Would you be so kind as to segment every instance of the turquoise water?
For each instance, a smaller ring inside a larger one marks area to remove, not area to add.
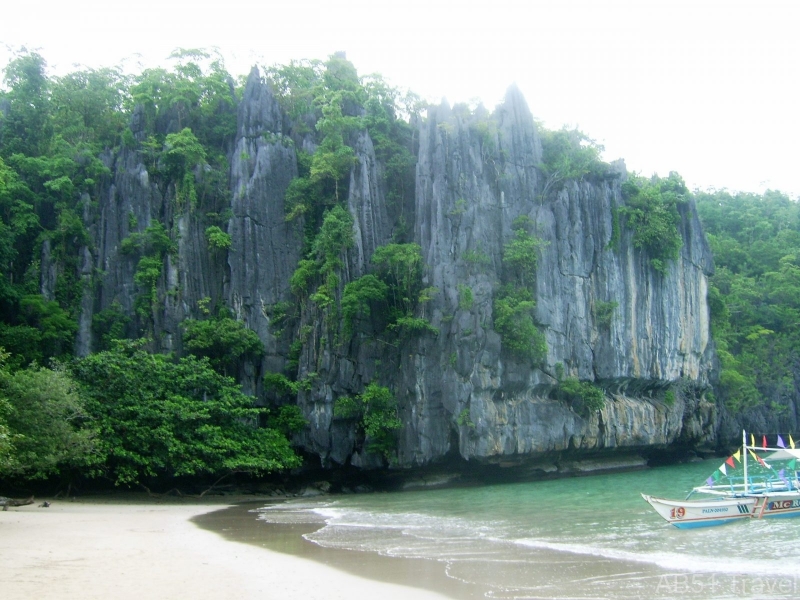
[[[489,589],[487,598],[800,598],[800,519],[742,522],[707,529],[679,530],[667,524],[642,499],[639,492],[681,499],[720,465],[718,460],[632,472],[538,482],[486,486],[475,488],[329,497],[291,502],[258,509],[258,518],[272,523],[319,523],[320,529],[304,537],[321,547],[377,553],[386,556],[424,559],[439,562],[449,577]]]

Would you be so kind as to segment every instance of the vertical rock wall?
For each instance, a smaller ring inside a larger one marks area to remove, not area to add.
[[[302,246],[302,220],[287,223],[284,201],[285,192],[291,180],[297,176],[297,162],[293,140],[284,134],[283,119],[276,100],[255,68],[249,76],[239,110],[236,139],[231,159],[230,187],[232,196],[232,215],[227,229],[233,243],[227,256],[231,279],[225,293],[226,300],[239,319],[258,334],[266,348],[265,369],[280,373],[285,365],[286,348],[281,351],[270,316],[275,304],[294,300],[289,293],[289,280],[298,263]],[[257,388],[256,372],[250,368],[245,375],[245,390],[254,393]]]
[[[154,184],[137,149],[124,148],[108,161],[113,173],[92,223],[95,238],[94,265],[102,273],[94,303],[85,301],[81,321],[86,331],[93,313],[119,301],[124,313],[134,316],[138,288],[133,279],[138,257],[119,252],[123,239],[159,220],[177,233],[177,253],[166,256],[153,324],[157,349],[181,351],[180,322],[196,314],[198,300],[208,297],[226,304],[263,342],[267,351],[261,363],[244,365],[240,378],[246,391],[264,400],[261,377],[265,371],[284,372],[293,342],[302,345],[296,377],[305,383],[296,400],[311,424],[296,440],[325,465],[380,466],[382,458],[357,450],[354,424],[333,418],[333,406],[338,396],[359,394],[371,380],[389,386],[399,401],[401,421],[397,459],[398,466],[424,465],[451,455],[479,461],[499,461],[569,450],[589,451],[667,445],[679,439],[713,439],[714,409],[701,398],[712,364],[706,296],[707,275],[712,267],[710,253],[692,204],[681,208],[682,251],[664,275],[654,272],[625,229],[612,249],[613,212],[623,204],[620,187],[625,167],[617,167],[606,176],[548,185],[540,169],[542,148],[531,113],[518,90],[513,87],[495,113],[444,104],[429,110],[428,118],[420,123],[412,239],[420,245],[425,265],[424,285],[438,290],[422,312],[440,332],[389,344],[364,330],[344,339],[339,321],[330,319],[308,299],[293,298],[288,285],[303,249],[303,220],[285,221],[284,192],[298,172],[295,144],[310,146],[309,136],[292,139],[292,126],[256,69],[250,74],[238,111],[237,132],[230,155],[231,216],[227,225],[233,246],[225,253],[209,249],[199,216],[174,209],[174,187]],[[493,303],[503,279],[503,253],[516,218],[527,217],[541,242],[535,286],[536,320],[547,342],[547,357],[537,366],[517,359],[506,352],[494,327]],[[367,131],[351,138],[356,160],[350,175],[347,207],[354,219],[354,245],[346,252],[339,288],[370,271],[374,249],[391,242],[398,225],[387,206],[384,174]],[[608,391],[604,410],[591,414],[574,409],[551,393],[560,374],[596,382]],[[288,325],[273,322],[275,312],[289,310],[300,317]],[[674,404],[663,403],[663,389],[670,384],[678,391]],[[136,140],[144,138],[141,115],[132,124]],[[610,319],[598,319],[598,306],[612,307]],[[80,348],[88,352],[90,333],[83,332]]]
[[[689,388],[706,386],[710,369],[708,308],[706,302],[707,275],[712,268],[711,255],[692,205],[683,208],[681,230],[684,242],[680,257],[663,276],[649,266],[648,257],[633,247],[630,233],[623,230],[617,249],[608,248],[612,235],[612,210],[622,204],[620,185],[625,169],[602,180],[570,181],[543,197],[544,182],[538,167],[542,149],[529,111],[518,91],[512,88],[494,115],[462,113],[443,105],[431,111],[421,133],[417,180],[416,233],[429,269],[428,282],[441,290],[432,303],[434,322],[441,334],[404,366],[406,377],[401,463],[418,464],[449,452],[456,438],[462,458],[490,459],[572,449],[601,449],[669,444],[690,431],[695,438],[713,437],[713,412],[708,404],[700,410],[697,395]],[[501,351],[501,341],[493,328],[492,300],[502,277],[502,246],[512,239],[511,225],[518,216],[527,216],[534,224],[534,234],[542,241],[536,280],[536,320],[546,337],[548,350],[544,364],[536,368],[519,363]],[[550,397],[560,369],[566,375],[597,382],[611,392],[601,413],[585,415]],[[672,407],[658,400],[658,389],[682,381],[691,383]],[[610,323],[599,323],[595,307],[601,302],[616,304]],[[470,287],[475,302],[468,310],[459,305],[459,288]]]

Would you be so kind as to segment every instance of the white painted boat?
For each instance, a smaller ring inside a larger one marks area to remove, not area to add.
[[[737,452],[731,457],[707,480],[706,485],[695,487],[685,500],[664,499],[642,494],[643,498],[668,522],[676,527],[684,529],[720,525],[743,519],[784,518],[800,516],[800,481],[797,471],[800,449],[794,449],[794,441],[790,438],[792,449],[786,448],[782,439],[778,435],[778,447],[767,447],[765,436],[762,446],[756,446],[754,440],[748,446],[746,434],[743,430],[742,453]],[[756,470],[748,470],[748,454],[754,458]],[[735,473],[737,460],[743,467],[743,476]],[[693,498],[697,494],[701,498]]]

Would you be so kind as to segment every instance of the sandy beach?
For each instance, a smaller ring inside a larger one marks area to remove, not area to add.
[[[69,597],[125,600],[191,598],[238,599],[278,599],[329,600],[362,598],[440,600],[447,597],[427,590],[363,578],[308,559],[226,539],[193,523],[190,519],[224,508],[225,504],[56,501],[48,508],[40,508],[37,504],[0,511],[0,596],[13,600],[25,598],[52,599]]]

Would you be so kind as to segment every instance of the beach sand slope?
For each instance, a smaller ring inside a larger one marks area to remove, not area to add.
[[[36,505],[14,508],[0,514],[0,598],[11,600],[26,598],[49,599],[66,598],[130,600],[191,598],[236,599],[274,599],[329,600],[362,598],[440,600],[446,597],[429,591],[361,578],[310,560],[224,539],[191,523],[189,518],[225,507],[220,505],[55,502],[47,509]]]

